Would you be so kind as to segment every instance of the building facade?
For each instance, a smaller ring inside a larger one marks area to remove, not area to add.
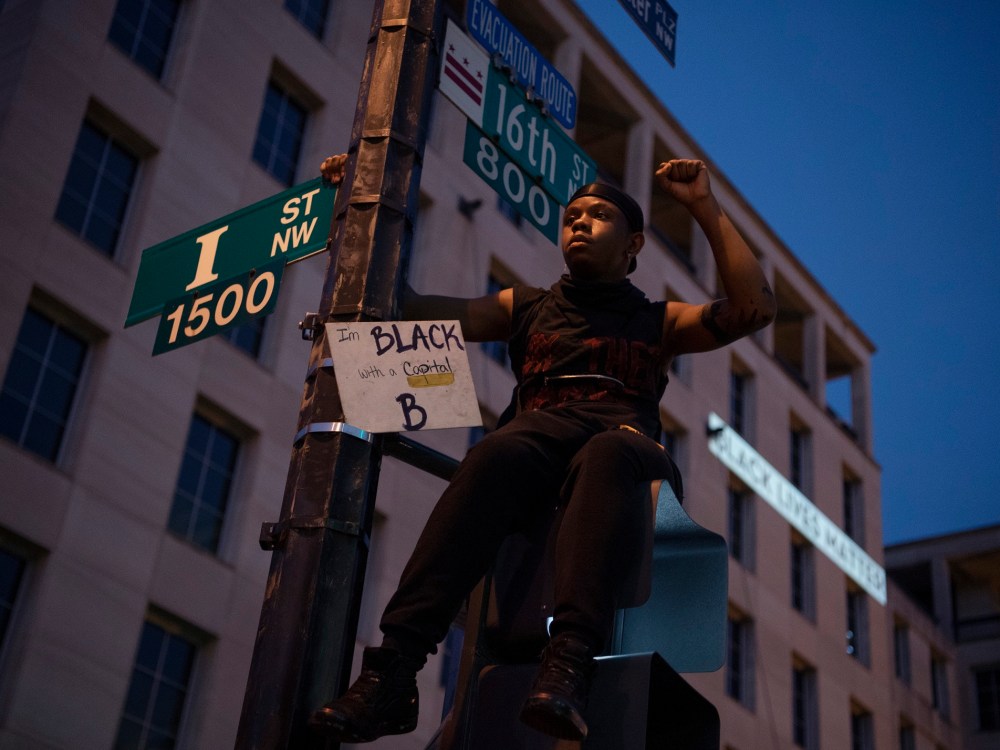
[[[323,256],[288,267],[275,313],[261,322],[152,358],[155,321],[122,329],[142,250],[316,175],[322,157],[347,148],[372,3],[319,0],[7,0],[0,5],[0,259],[0,462],[6,482],[0,499],[0,746],[17,748],[228,747],[235,737],[270,558],[258,546],[260,523],[277,520],[308,353],[296,323],[317,305],[327,262]],[[765,267],[779,304],[775,325],[726,349],[675,360],[662,408],[663,440],[684,473],[688,513],[730,541],[728,666],[690,681],[720,709],[724,745],[733,750],[776,748],[960,748],[950,717],[935,703],[929,713],[896,674],[892,625],[901,617],[940,664],[936,685],[955,682],[954,649],[883,577],[878,464],[872,446],[871,367],[874,345],[725,177],[725,165],[711,164],[715,192]],[[650,296],[701,303],[721,295],[711,250],[684,210],[653,189],[653,165],[673,157],[707,157],[571,0],[504,1],[498,7],[575,88],[578,107],[573,137],[597,163],[601,177],[625,187],[645,209],[647,242],[632,280]],[[435,92],[408,280],[417,291],[474,297],[518,282],[547,287],[563,271],[559,251],[461,162],[466,117]],[[443,483],[387,458],[382,471],[357,647],[378,641],[377,619]],[[506,406],[513,382],[502,346],[469,347],[486,429]],[[418,732],[373,747],[422,748],[439,722],[448,659],[442,651],[420,675],[423,711]],[[461,429],[420,435],[429,445],[459,458],[482,431]],[[721,435],[784,488],[774,495],[718,448]],[[461,23],[463,0],[449,0],[447,12]]]
[[[918,616],[931,621],[957,645],[955,667],[952,678],[957,688],[958,705],[952,708],[953,721],[958,722],[966,750],[986,750],[1000,745],[1000,526],[991,526],[886,547],[886,565],[890,576],[913,604],[911,608]],[[931,665],[931,698],[933,703],[939,682],[933,673],[936,655],[914,658],[913,663],[923,661]],[[907,628],[912,619],[902,616],[896,623],[897,628]]]

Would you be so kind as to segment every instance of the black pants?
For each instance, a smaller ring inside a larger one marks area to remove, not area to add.
[[[505,537],[565,503],[566,509],[556,545],[555,605],[551,633],[574,631],[601,651],[610,634],[617,602],[617,586],[628,573],[642,544],[650,513],[648,481],[666,478],[680,491],[679,475],[671,459],[653,439],[628,430],[616,429],[631,413],[618,405],[594,403],[523,412],[472,448],[433,510],[382,618],[383,645],[422,660],[435,651],[469,592],[490,567]]]

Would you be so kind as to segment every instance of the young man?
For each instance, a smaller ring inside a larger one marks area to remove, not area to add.
[[[381,620],[382,647],[365,649],[361,675],[346,693],[314,712],[310,723],[319,731],[339,741],[362,742],[415,729],[419,704],[415,676],[446,633],[467,594],[489,568],[504,537],[560,504],[566,507],[556,546],[555,602],[549,640],[537,678],[520,712],[523,722],[554,737],[581,740],[587,733],[584,711],[594,656],[602,652],[610,635],[620,582],[634,565],[649,512],[647,483],[664,478],[680,487],[675,466],[658,442],[660,402],[673,356],[716,349],[769,324],[775,316],[775,300],[758,262],[714,197],[707,168],[700,160],[676,160],[661,164],[655,174],[659,186],[685,206],[708,237],[727,297],[706,305],[649,301],[627,278],[644,243],[642,210],[633,199],[613,186],[596,182],[577,190],[564,213],[561,246],[568,272],[548,290],[516,287],[475,299],[417,295],[408,289],[402,312],[405,319],[458,319],[469,341],[507,340],[517,388],[499,427],[471,449],[432,513]],[[322,174],[336,183],[343,177],[344,154],[323,161]]]

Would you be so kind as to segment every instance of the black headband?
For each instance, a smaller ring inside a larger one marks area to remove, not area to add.
[[[644,227],[644,219],[642,210],[638,203],[629,195],[610,184],[606,183],[595,182],[586,185],[577,190],[570,199],[570,203],[583,196],[594,196],[609,201],[621,210],[627,221],[628,227],[631,232],[642,232]]]

